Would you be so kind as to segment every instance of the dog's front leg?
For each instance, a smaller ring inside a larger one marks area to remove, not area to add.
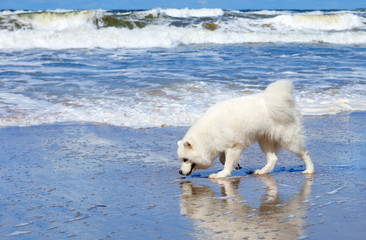
[[[238,164],[237,164],[240,158],[243,149],[242,147],[238,145],[234,145],[233,147],[226,150],[225,153],[225,160],[224,169],[216,174],[212,174],[208,177],[211,178],[223,178],[231,175],[231,174],[234,169]]]
[[[226,152],[222,152],[219,158],[221,163],[224,165],[225,165],[225,160],[226,162],[225,157],[226,159],[225,153]],[[237,170],[243,169],[242,168],[239,163],[238,163],[235,168]]]

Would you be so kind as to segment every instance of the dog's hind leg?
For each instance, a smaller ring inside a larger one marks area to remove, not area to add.
[[[234,168],[238,166],[238,162],[240,158],[243,148],[241,145],[237,144],[236,144],[231,148],[227,149],[224,154],[225,154],[225,160],[224,169],[216,174],[212,174],[208,177],[211,178],[223,178],[231,175],[231,174],[234,169]],[[220,160],[222,163],[221,159],[222,154],[220,157]]]
[[[284,143],[281,143],[282,147],[291,152],[298,155],[304,162],[305,164],[306,170],[302,172],[305,174],[313,174],[314,172],[314,166],[311,159],[309,154],[306,150],[303,144],[302,137],[303,136],[298,136],[300,137],[294,138],[293,137],[292,141]]]
[[[220,162],[223,164],[221,165],[225,165],[225,159],[226,157],[225,152],[222,152],[220,155]],[[242,169],[242,168],[239,163],[238,163],[235,168],[235,170],[239,170]]]
[[[302,172],[305,174],[313,174],[315,172],[314,167],[314,166],[310,157],[309,153],[306,151],[305,151],[299,155],[303,160],[305,164],[306,168],[307,169]]]
[[[276,142],[265,140],[267,139],[263,138],[258,140],[258,142],[262,150],[266,155],[267,159],[267,164],[261,169],[256,170],[255,169],[254,174],[262,175],[263,174],[267,174],[273,170],[278,158],[276,154],[278,149],[278,145]]]

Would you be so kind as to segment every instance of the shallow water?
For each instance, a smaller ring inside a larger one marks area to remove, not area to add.
[[[347,111],[366,110],[365,72],[364,63],[366,51],[363,47],[324,45],[266,45],[255,45],[220,45],[186,46],[169,49],[143,49],[137,50],[119,49],[115,50],[99,49],[56,50],[36,49],[20,51],[0,51],[0,122],[2,126],[24,126],[68,122],[84,122],[103,123],[118,126],[138,128],[142,127],[179,126],[189,126],[212,104],[230,98],[255,93],[263,89],[272,81],[283,79],[293,80],[295,88],[295,95],[302,113],[306,115],[332,114]]]

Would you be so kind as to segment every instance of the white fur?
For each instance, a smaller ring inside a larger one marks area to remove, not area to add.
[[[214,160],[221,154],[220,160],[224,165],[224,169],[216,174],[211,174],[209,178],[220,178],[230,176],[234,168],[237,167],[242,151],[257,141],[267,158],[267,164],[261,169],[255,171],[255,174],[266,174],[272,171],[277,161],[277,150],[282,147],[296,154],[304,160],[307,169],[302,173],[314,173],[314,168],[310,157],[304,146],[302,131],[302,123],[301,116],[297,110],[292,91],[293,87],[290,81],[282,80],[270,84],[264,92],[258,94],[231,99],[214,105],[190,128],[182,140],[178,144],[178,156],[183,161],[180,173],[187,176],[197,169],[206,169],[212,165]]]

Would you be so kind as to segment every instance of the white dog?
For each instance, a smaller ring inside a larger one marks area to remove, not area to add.
[[[264,92],[258,94],[231,99],[217,104],[211,107],[188,131],[182,140],[178,142],[178,155],[182,163],[179,173],[183,175],[189,175],[197,169],[206,169],[212,165],[214,160],[221,154],[220,159],[221,163],[224,164],[224,169],[216,174],[211,174],[208,178],[221,178],[230,176],[234,168],[241,168],[238,164],[242,151],[257,141],[267,158],[267,163],[262,169],[254,171],[254,174],[266,174],[272,171],[278,158],[276,154],[279,148],[282,147],[302,158],[306,166],[306,170],[302,173],[309,174],[314,173],[314,167],[310,157],[304,146],[302,128],[302,123],[301,116],[297,110],[295,102],[292,93],[293,89],[291,81],[282,80],[273,83],[268,86]]]

